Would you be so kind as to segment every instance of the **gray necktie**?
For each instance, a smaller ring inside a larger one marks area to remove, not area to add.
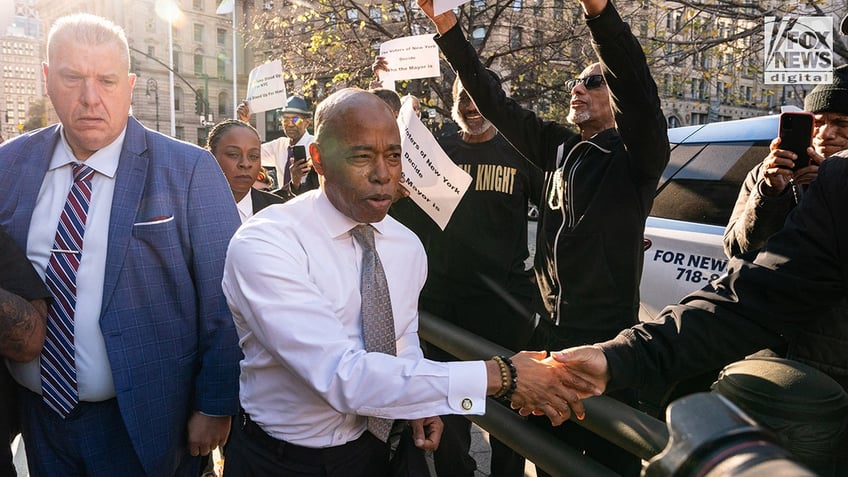
[[[350,232],[363,249],[361,273],[361,308],[362,330],[366,351],[396,355],[396,345],[394,325],[390,297],[385,274],[375,247],[373,226],[368,225],[359,225]],[[367,427],[370,432],[383,441],[387,441],[394,420],[372,417],[368,417]]]

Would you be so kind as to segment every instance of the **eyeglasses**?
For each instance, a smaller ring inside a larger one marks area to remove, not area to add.
[[[594,74],[579,78],[573,79],[566,82],[566,87],[569,92],[575,88],[578,84],[582,83],[587,90],[590,90],[598,88],[605,84],[604,76],[600,74]]]
[[[300,116],[294,115],[296,116],[284,116],[281,118],[281,122],[284,123],[289,123],[293,125],[298,126],[303,122],[303,120]]]

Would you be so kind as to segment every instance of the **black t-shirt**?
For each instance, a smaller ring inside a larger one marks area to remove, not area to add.
[[[427,251],[429,268],[428,278],[422,293],[422,299],[429,297],[440,299],[490,295],[494,292],[491,282],[513,293],[527,294],[525,281],[529,280],[530,272],[525,269],[525,261],[529,255],[527,244],[527,207],[528,199],[535,203],[541,194],[542,172],[520,156],[500,134],[485,143],[465,143],[457,133],[440,139],[440,144],[449,157],[472,177],[472,181],[445,229],[441,231],[433,221],[409,199],[400,200],[392,207],[391,215],[415,232],[422,241]]]

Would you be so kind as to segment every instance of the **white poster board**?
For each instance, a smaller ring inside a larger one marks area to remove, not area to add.
[[[286,93],[285,84],[283,80],[281,60],[275,60],[256,67],[250,73],[247,88],[246,100],[252,113],[258,113],[286,106]]]
[[[434,14],[438,15],[461,5],[468,2],[470,0],[433,0]]]
[[[410,193],[410,198],[435,221],[440,228],[444,230],[458,204],[472,181],[472,177],[451,161],[427,128],[416,115],[412,107],[412,102],[408,101],[401,108],[398,121],[402,142],[402,184]]]
[[[380,80],[385,82],[441,76],[439,65],[439,50],[431,34],[398,38],[381,43],[379,55],[385,57],[389,71],[380,72]]]

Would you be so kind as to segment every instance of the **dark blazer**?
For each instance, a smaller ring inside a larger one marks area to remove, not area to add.
[[[186,433],[189,414],[196,410],[215,416],[234,415],[238,408],[238,363],[241,357],[234,325],[221,288],[226,248],[240,221],[230,190],[218,164],[208,151],[147,129],[130,116],[119,161],[110,221],[100,324],[110,362],[118,402],[124,422],[139,458],[150,476],[172,476],[180,461],[187,458]],[[38,193],[59,136],[59,126],[55,125],[8,140],[0,148],[0,222],[21,248],[26,249],[27,233]]]
[[[281,197],[272,193],[266,192],[251,188],[250,192],[251,196],[252,206],[254,214],[271,205],[284,203],[287,199]]]

